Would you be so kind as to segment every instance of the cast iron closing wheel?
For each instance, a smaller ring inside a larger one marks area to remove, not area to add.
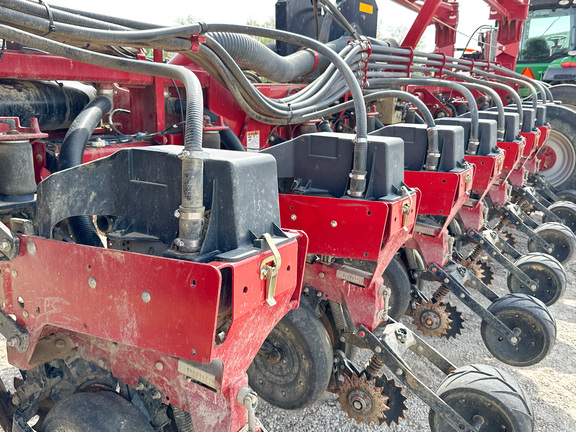
[[[566,274],[561,264],[556,259],[549,255],[538,252],[531,252],[520,257],[515,263],[517,267],[533,280],[538,283],[538,287],[536,291],[532,291],[529,287],[525,285],[515,276],[511,272],[508,276],[507,283],[509,290],[513,293],[523,293],[537,298],[549,306],[553,304],[561,298],[566,288],[567,279]]]
[[[291,311],[278,323],[269,335],[248,370],[249,384],[261,398],[273,405],[285,409],[298,409],[314,403],[326,390],[331,376],[333,359],[333,352],[329,337],[323,325],[312,310],[302,303],[299,308]]]
[[[535,233],[539,235],[543,239],[554,247],[553,251],[549,253],[543,248],[532,238],[528,239],[527,247],[530,252],[542,252],[550,255],[557,259],[563,265],[569,264],[573,260],[576,253],[576,236],[568,227],[560,223],[550,222],[540,225],[535,229]]]
[[[574,232],[576,232],[576,204],[568,201],[557,201],[548,207],[548,211],[549,210],[561,219],[563,224],[565,225]],[[542,220],[544,223],[551,222],[546,216],[543,216]]]
[[[486,347],[494,357],[507,364],[521,367],[533,365],[544,359],[553,348],[556,338],[556,323],[545,305],[537,299],[523,294],[508,294],[497,300],[487,308],[493,314],[520,337],[520,341],[515,346],[503,337],[483,320],[481,326],[481,334]]]
[[[457,369],[445,378],[439,387],[436,393],[471,425],[477,427],[478,432],[532,432],[534,428],[534,418],[531,405],[522,389],[512,376],[496,368],[485,365],[469,365]],[[454,429],[442,416],[431,410],[429,416],[430,427],[432,432],[460,432],[467,429]]]
[[[44,421],[42,432],[153,432],[154,430],[134,405],[118,394],[110,391],[75,393],[59,402],[50,411]]]

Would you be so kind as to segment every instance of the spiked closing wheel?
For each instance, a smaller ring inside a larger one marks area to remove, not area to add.
[[[465,267],[475,275],[480,280],[487,285],[490,285],[493,281],[494,277],[494,273],[490,266],[486,263],[482,261],[474,261],[469,258],[461,261],[460,264]]]
[[[446,311],[448,314],[450,321],[451,319],[450,327],[443,336],[444,337],[449,340],[451,338],[456,338],[457,336],[462,334],[461,331],[464,327],[463,326],[464,318],[462,317],[462,313],[457,310],[456,307],[451,305],[448,302],[446,305]]]
[[[452,322],[446,309],[446,304],[440,302],[427,301],[419,303],[416,306],[411,312],[412,317],[417,328],[425,335],[431,337],[436,337],[440,338],[445,335],[450,328]]]
[[[388,396],[382,393],[382,387],[377,387],[375,378],[368,380],[365,374],[359,376],[353,373],[349,376],[344,374],[344,381],[338,391],[338,401],[345,412],[358,423],[364,423],[369,424],[374,423],[378,425],[382,424],[386,419],[386,413],[389,409],[387,404],[388,400]]]

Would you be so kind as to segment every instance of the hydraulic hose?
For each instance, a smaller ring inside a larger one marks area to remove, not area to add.
[[[170,51],[190,50],[192,44],[188,39],[172,37],[171,33],[179,35],[186,34],[179,28],[175,29],[165,37],[158,38],[158,30],[145,30],[125,31],[93,29],[59,22],[55,29],[45,36],[51,39],[65,40],[70,42],[88,41],[92,44],[105,45],[120,45],[149,47],[153,41],[155,47]],[[38,17],[0,6],[0,21],[38,35],[45,35],[50,23],[49,19]],[[197,33],[202,29],[200,25],[186,26],[190,31],[189,35]]]
[[[221,141],[223,142],[225,146],[228,150],[237,151],[245,151],[244,147],[239,139],[229,127],[223,130],[219,131]],[[216,123],[218,122],[218,116],[214,113],[204,107],[203,114],[210,117],[211,122]]]
[[[554,100],[553,96],[549,89],[541,82],[537,80],[529,78],[523,75],[516,72],[500,66],[495,65],[490,63],[491,68],[496,71],[517,79],[523,81],[530,83],[534,86],[539,88],[542,99],[542,103],[546,104],[548,99],[552,103]]]
[[[439,145],[438,131],[433,117],[426,105],[416,96],[408,92],[397,90],[385,90],[381,91],[377,91],[369,95],[371,98],[377,95],[378,99],[383,98],[397,98],[412,103],[421,113],[424,117],[427,128],[428,141],[427,158],[424,166],[424,170],[429,171],[434,171],[438,170],[439,161],[441,156]]]
[[[537,97],[537,93],[534,86],[530,82],[510,77],[487,72],[481,70],[476,68],[474,68],[472,72],[478,75],[484,76],[484,77],[492,79],[506,81],[521,86],[523,86],[529,89],[532,95],[532,101],[533,109],[537,111],[537,106],[538,102]]]
[[[367,114],[363,99],[362,90],[356,77],[345,62],[335,51],[321,43],[310,38],[283,31],[250,26],[216,24],[202,25],[204,32],[223,32],[240,33],[272,38],[286,42],[301,45],[313,49],[334,63],[342,75],[348,86],[355,104],[355,110],[357,118],[356,133],[354,140],[354,149],[353,166],[350,176],[350,187],[347,194],[354,197],[362,197],[366,189],[367,159]]]
[[[449,71],[445,71],[445,75],[455,78],[462,78],[465,82],[461,84],[470,89],[480,91],[489,94],[492,99],[496,105],[498,115],[497,120],[497,137],[498,141],[503,141],[505,133],[505,117],[504,106],[502,101],[498,93],[488,86],[469,81],[466,78],[462,77],[458,74]]]
[[[263,76],[276,82],[290,82],[314,70],[317,60],[315,53],[309,50],[300,50],[289,56],[285,57],[279,56],[255,39],[243,34],[225,33],[218,32],[208,34],[222,46],[239,65],[248,67]]]
[[[186,113],[186,122],[184,140],[184,148],[180,156],[182,160],[182,204],[179,210],[179,237],[175,241],[176,248],[184,253],[200,251],[204,223],[203,190],[203,161],[202,142],[203,120],[203,103],[202,89],[197,77],[188,69],[176,66],[112,57],[98,53],[94,53],[36,36],[4,25],[0,25],[0,37],[77,61],[133,73],[142,73],[160,77],[178,80],[184,84],[187,96]]]
[[[88,104],[82,112],[76,117],[65,136],[62,146],[59,158],[59,170],[67,169],[81,164],[85,148],[94,130],[98,125],[102,119],[112,108],[112,104],[111,99],[107,96],[98,96]],[[92,246],[102,246],[102,242],[98,235],[95,227],[90,216],[83,215],[81,216],[73,216],[68,219],[69,225],[77,243]]]
[[[450,81],[426,78],[419,79],[411,78],[382,78],[378,79],[373,79],[369,80],[370,85],[390,84],[397,85],[410,85],[435,86],[449,88],[459,92],[467,99],[471,115],[471,126],[470,137],[466,152],[472,155],[476,154],[479,146],[479,134],[478,109],[474,98],[471,92],[467,89],[462,84]]]

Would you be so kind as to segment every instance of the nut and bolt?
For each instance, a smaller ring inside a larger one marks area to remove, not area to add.
[[[6,253],[10,251],[11,249],[11,244],[6,240],[2,240],[2,241],[0,244],[0,249],[2,252],[6,252]]]
[[[27,250],[30,255],[35,255],[37,250],[36,247],[35,243],[30,241],[30,242],[27,243]]]
[[[14,348],[18,347],[21,343],[21,339],[17,336],[13,336],[8,339],[7,338],[6,344],[8,347],[12,347]]]
[[[65,340],[61,339],[57,339],[55,342],[55,346],[60,349],[64,348],[66,345],[66,344]]]

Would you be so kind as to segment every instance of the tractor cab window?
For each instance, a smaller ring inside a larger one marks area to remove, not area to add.
[[[525,23],[522,38],[520,44],[519,61],[532,61],[539,62],[548,61],[552,58],[556,58],[567,54],[568,51],[574,48],[574,38],[572,28],[571,19],[572,13],[576,11],[576,8],[563,9],[559,8],[553,11],[548,9],[530,11],[527,19]]]

